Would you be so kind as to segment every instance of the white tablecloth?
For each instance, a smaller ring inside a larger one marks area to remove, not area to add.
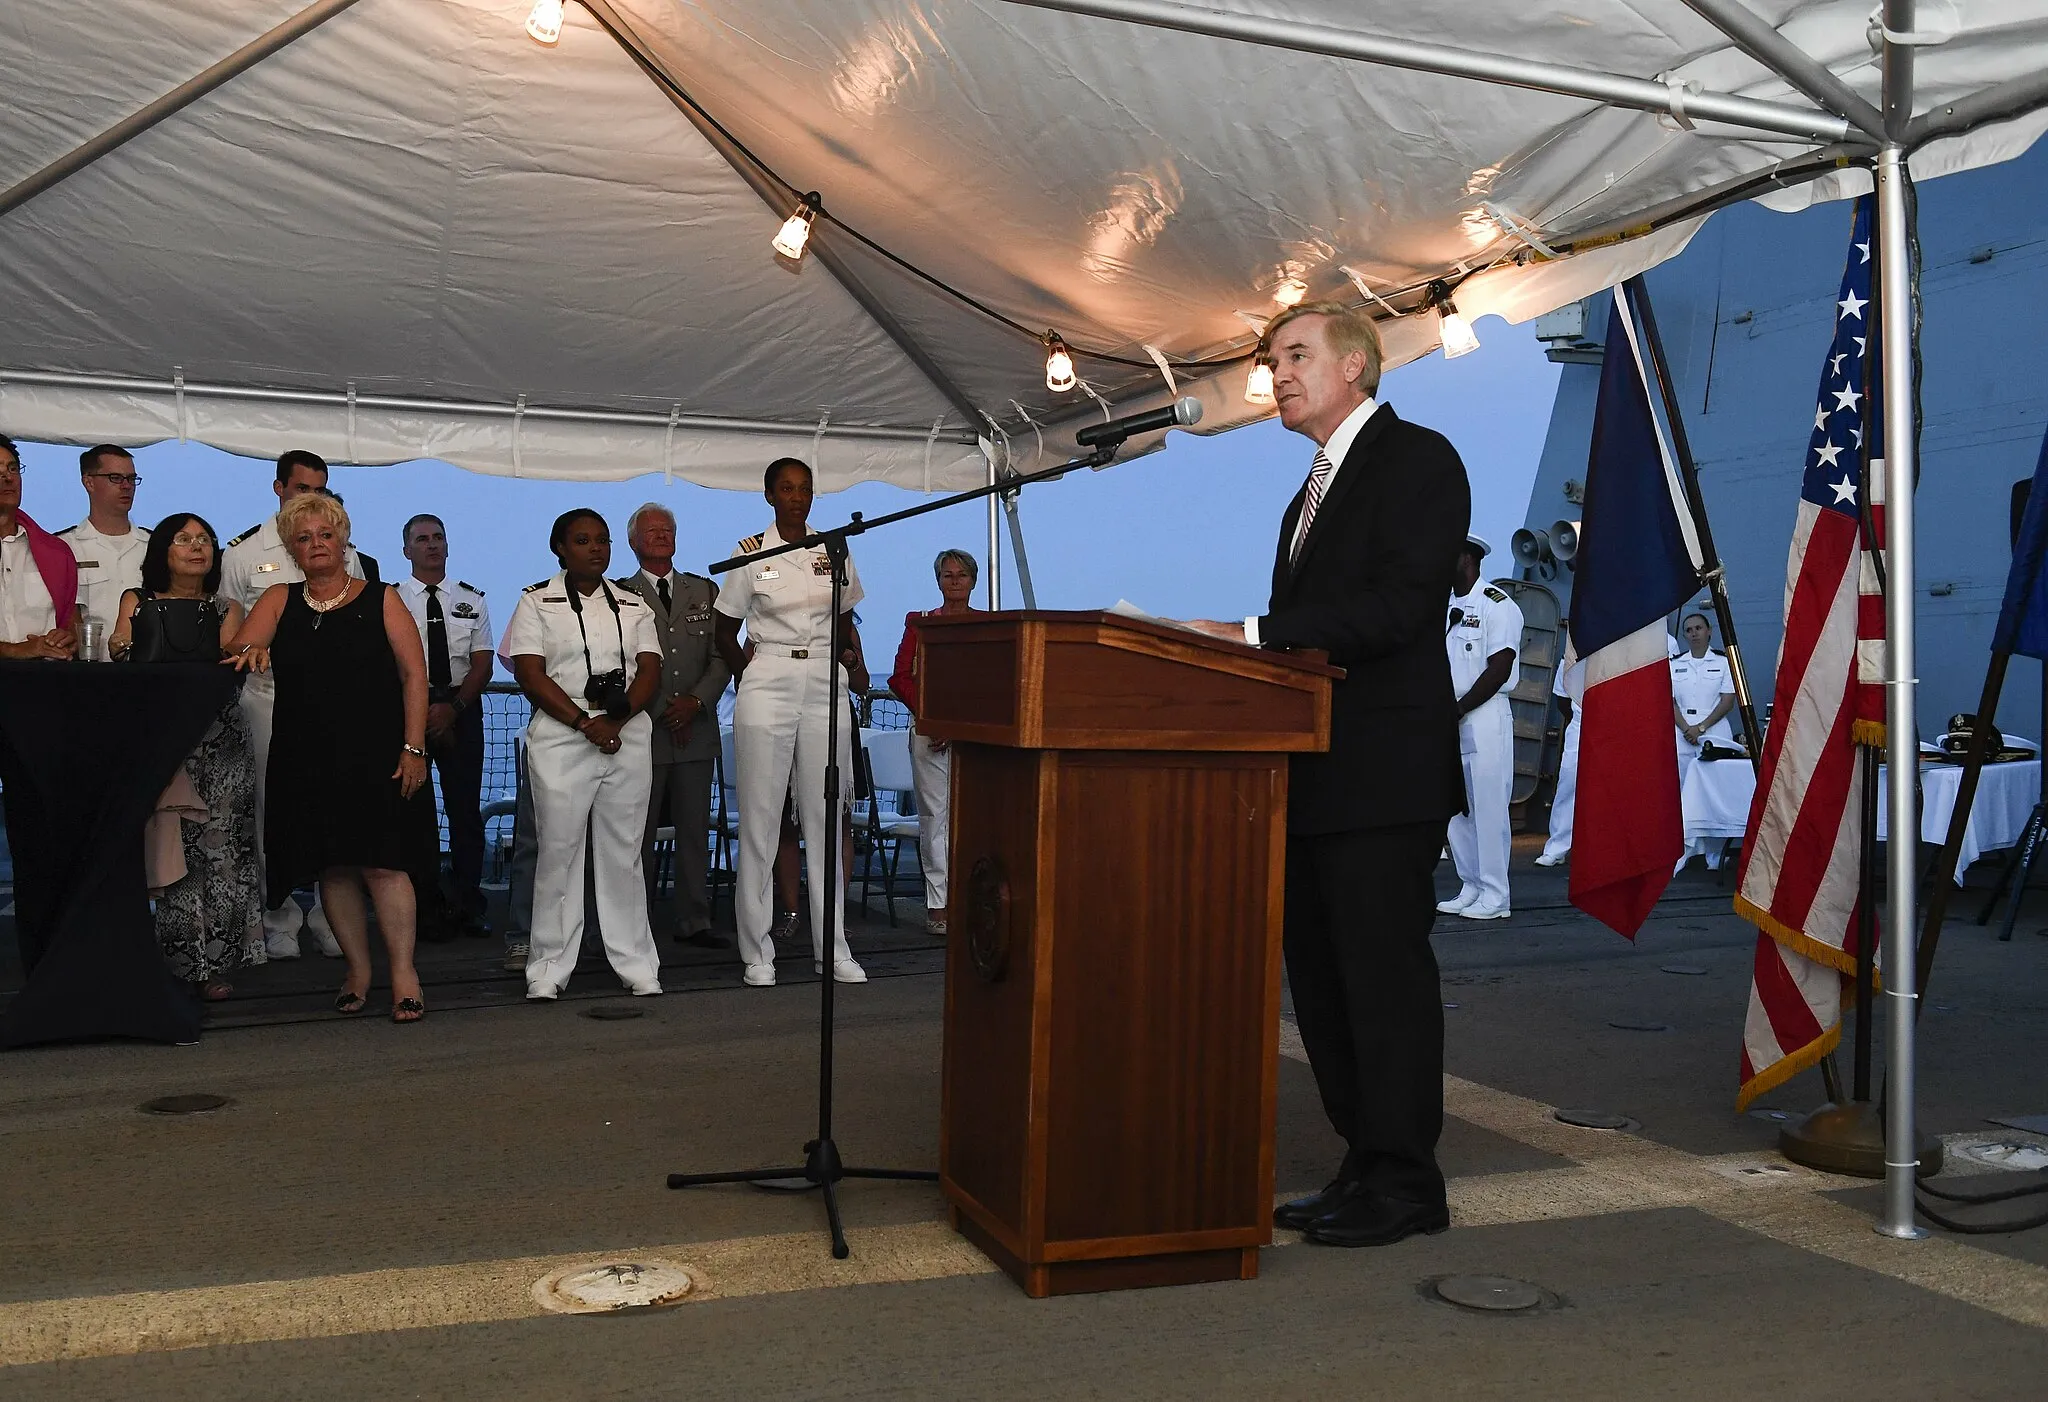
[[[1958,859],[1957,880],[1982,853],[2012,847],[2018,842],[2041,790],[2041,764],[2038,760],[1985,765]],[[1688,774],[1681,796],[1685,838],[1689,844],[1711,839],[1740,838],[1744,832],[1756,781],[1746,759],[1694,763]],[[1961,766],[1926,765],[1922,773],[1923,801],[1921,840],[1936,847],[1945,842],[1962,778]],[[1881,841],[1887,836],[1885,769],[1881,766],[1878,835]]]

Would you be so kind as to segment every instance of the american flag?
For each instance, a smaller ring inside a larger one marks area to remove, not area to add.
[[[1863,803],[1857,745],[1883,743],[1883,604],[1874,557],[1883,540],[1881,419],[1865,367],[1878,364],[1871,272],[1873,199],[1859,199],[1805,465],[1787,574],[1783,635],[1774,691],[1774,707],[1744,845],[1735,906],[1760,929],[1744,1035],[1739,1108],[1819,1061],[1839,1042],[1844,985],[1855,968]],[[1876,537],[1866,538],[1862,507],[1867,490]]]

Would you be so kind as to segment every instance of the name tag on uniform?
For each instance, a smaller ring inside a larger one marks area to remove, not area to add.
[[[277,562],[265,562],[255,567],[252,573],[262,573],[275,572],[281,570],[281,565]]]
[[[101,567],[99,562],[95,560],[79,560],[75,563],[79,569],[97,568]]]
[[[768,581],[780,578],[779,570],[771,566],[763,568],[756,576],[758,581]]]

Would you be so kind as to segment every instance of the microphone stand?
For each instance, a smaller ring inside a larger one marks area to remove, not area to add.
[[[671,1173],[665,1181],[670,1189],[733,1183],[792,1184],[796,1191],[823,1190],[833,1258],[845,1259],[849,1254],[837,1193],[837,1184],[846,1179],[937,1181],[937,1171],[857,1167],[844,1164],[833,1135],[835,992],[834,960],[844,916],[838,869],[841,846],[839,816],[841,777],[836,753],[840,721],[836,681],[843,641],[840,634],[849,539],[871,529],[1059,477],[1078,468],[1099,468],[1111,462],[1124,442],[1121,438],[1097,446],[1089,455],[1040,472],[1010,478],[868,521],[855,512],[846,525],[815,533],[804,540],[748,555],[731,557],[708,567],[716,575],[798,549],[825,548],[832,571],[831,637],[832,697],[828,710],[827,755],[824,784],[828,833],[812,835],[825,842],[826,927],[819,935],[824,971],[821,994],[817,1136],[804,1145],[804,1165],[699,1174]]]

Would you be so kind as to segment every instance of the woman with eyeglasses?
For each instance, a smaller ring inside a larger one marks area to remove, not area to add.
[[[364,1011],[372,976],[364,891],[374,905],[390,964],[393,1023],[417,1023],[427,1012],[413,958],[416,930],[413,873],[438,864],[438,841],[425,760],[426,664],[418,627],[396,589],[348,573],[349,517],[336,497],[312,492],[286,500],[275,524],[304,580],[266,588],[232,643],[233,665],[274,675],[276,697],[267,767],[264,825],[266,904],[274,909],[300,887],[318,881],[323,907],[348,964],[335,1009],[346,1016]]]
[[[644,826],[652,789],[652,718],[645,712],[660,683],[663,662],[654,619],[639,594],[606,582],[612,547],[607,524],[595,511],[577,508],[556,519],[548,542],[562,569],[523,591],[500,645],[533,709],[526,735],[527,776],[536,824],[537,854],[525,973],[529,1000],[555,1000],[575,969],[584,932],[587,839],[600,935],[613,970],[635,996],[660,995],[659,954],[648,919],[643,856]]]
[[[184,764],[184,772],[205,808],[204,819],[179,823],[186,875],[159,895],[155,910],[157,936],[169,969],[209,1002],[228,998],[233,989],[223,976],[239,966],[265,962],[259,868],[255,843],[253,751],[239,699],[230,697]],[[240,606],[220,596],[221,560],[214,531],[203,518],[181,512],[142,534],[148,542],[139,565],[140,585],[120,594],[108,646],[112,658],[140,663],[218,663],[244,620]]]

